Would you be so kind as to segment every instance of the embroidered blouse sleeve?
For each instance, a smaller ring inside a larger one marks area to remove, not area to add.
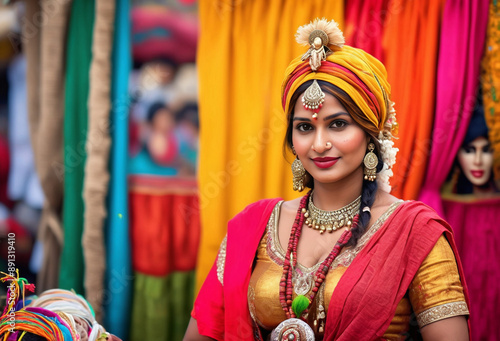
[[[409,288],[409,294],[411,303],[416,316],[420,328],[433,322],[450,317],[469,314],[468,308],[466,303],[454,254],[446,238],[443,234],[438,240],[434,247],[426,258],[422,263],[413,280]]]
[[[225,255],[227,235],[220,246],[218,255],[195,301],[191,315],[197,322],[198,330],[200,334],[206,336],[219,340],[224,340],[224,306],[223,283],[223,279],[225,260]]]

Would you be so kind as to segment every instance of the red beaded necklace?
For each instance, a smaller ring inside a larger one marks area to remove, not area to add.
[[[297,248],[298,242],[302,229],[304,223],[306,208],[307,203],[312,191],[309,191],[301,200],[299,206],[291,231],[283,268],[283,274],[280,283],[280,302],[282,307],[285,312],[287,318],[295,318],[296,315],[292,308],[293,287],[292,282],[293,268],[297,267]],[[325,278],[328,271],[332,263],[340,252],[343,246],[347,244],[352,234],[351,230],[346,229],[339,239],[327,258],[321,263],[315,274],[316,280],[311,292],[306,298],[309,302],[306,308],[298,315],[302,315],[307,312]],[[353,217],[352,228],[356,228],[359,220],[359,214]],[[300,294],[295,300],[301,296]]]

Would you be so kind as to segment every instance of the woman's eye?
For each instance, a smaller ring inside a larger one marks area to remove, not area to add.
[[[346,121],[340,120],[336,120],[331,123],[331,127],[336,128],[342,128],[346,126],[347,126],[348,123]]]
[[[493,153],[493,148],[492,150],[491,146],[488,145],[488,146],[483,147],[483,150],[481,150],[485,153]]]
[[[475,151],[475,149],[476,148],[467,146],[463,148],[466,154],[467,153],[474,153]]]
[[[301,123],[296,126],[296,129],[303,132],[307,131],[312,130],[312,126],[309,124],[305,123]]]

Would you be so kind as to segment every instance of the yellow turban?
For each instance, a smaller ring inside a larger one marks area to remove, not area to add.
[[[285,76],[282,86],[282,104],[286,114],[290,114],[290,99],[299,86],[310,80],[322,80],[330,83],[345,91],[366,116],[366,119],[376,127],[378,131],[383,131],[391,107],[390,96],[391,89],[387,79],[387,73],[385,67],[379,60],[362,50],[346,45],[340,47],[334,46],[331,53],[321,62],[321,66],[315,71],[312,70],[308,60],[303,60],[299,57],[295,58],[286,69]]]

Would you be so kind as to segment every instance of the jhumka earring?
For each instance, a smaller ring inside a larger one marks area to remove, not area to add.
[[[376,168],[378,164],[378,158],[376,154],[372,151],[375,149],[375,145],[373,143],[369,143],[368,147],[369,151],[365,156],[363,161],[364,165],[364,178],[365,180],[374,181],[376,178]]]
[[[291,168],[292,168],[293,180],[293,189],[294,191],[298,191],[300,192],[304,190],[305,186],[306,175],[306,171],[301,161],[297,158],[293,161]]]

